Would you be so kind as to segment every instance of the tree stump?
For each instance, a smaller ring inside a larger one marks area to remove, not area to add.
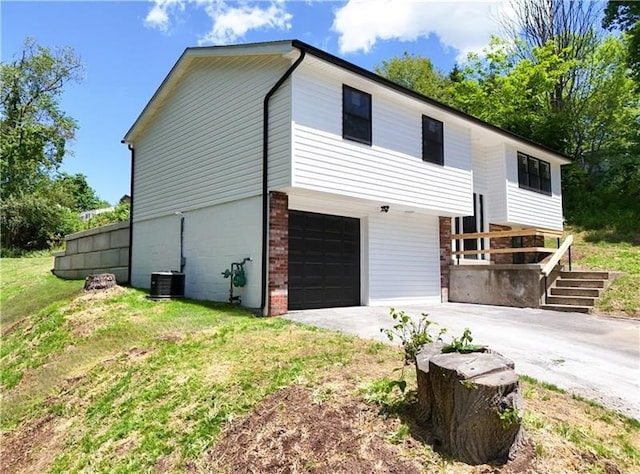
[[[518,378],[514,371],[514,363],[496,352],[452,353],[441,354],[442,344],[429,344],[418,352],[416,359],[419,412],[419,421],[430,426],[435,447],[452,455],[463,462],[474,465],[490,462],[504,462],[513,457],[523,438],[521,422],[523,405]]]
[[[88,275],[85,280],[84,289],[86,291],[95,290],[99,290],[111,288],[117,286],[116,278],[114,274],[106,273],[101,274],[96,274]]]

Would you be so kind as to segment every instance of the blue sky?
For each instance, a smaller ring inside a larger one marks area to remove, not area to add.
[[[488,43],[490,34],[498,32],[496,16],[507,7],[500,0],[438,1],[433,0],[299,1],[154,0],[129,2],[109,1],[92,1],[42,2],[1,0],[0,7],[2,62],[10,61],[20,53],[25,37],[34,37],[38,44],[52,48],[70,45],[85,65],[84,78],[80,83],[67,85],[61,101],[62,110],[78,121],[79,127],[75,140],[69,144],[70,154],[65,158],[61,170],[71,173],[83,173],[101,198],[113,203],[129,191],[130,175],[129,151],[120,141],[177,59],[186,47],[293,39],[299,39],[370,70],[384,60],[407,52],[430,57],[438,68],[446,72],[469,51],[479,51]]]

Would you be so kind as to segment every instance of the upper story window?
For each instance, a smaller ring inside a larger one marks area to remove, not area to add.
[[[422,118],[422,160],[441,165],[444,164],[443,139],[443,124],[442,122],[423,115]]]
[[[518,177],[519,187],[522,188],[551,195],[551,187],[550,164],[547,162],[530,156],[523,153],[518,152]]]
[[[372,99],[371,95],[345,85],[343,85],[343,138],[349,139],[369,145],[372,145]]]

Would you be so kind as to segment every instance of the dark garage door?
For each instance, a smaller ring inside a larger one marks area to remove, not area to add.
[[[289,260],[288,303],[289,309],[307,309],[346,306],[356,306],[360,304],[360,219],[289,210]]]

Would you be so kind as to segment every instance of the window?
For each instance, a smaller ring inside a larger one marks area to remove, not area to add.
[[[550,165],[549,163],[530,156],[523,153],[518,153],[518,175],[519,187],[546,194],[551,194],[551,188]]]
[[[371,104],[372,102],[371,95],[357,90],[343,84],[343,138],[352,140],[366,144],[371,145],[372,141],[372,121]]]
[[[442,122],[426,116],[422,116],[422,153],[423,161],[427,161],[436,164],[443,165],[444,161],[443,144],[443,124]]]

